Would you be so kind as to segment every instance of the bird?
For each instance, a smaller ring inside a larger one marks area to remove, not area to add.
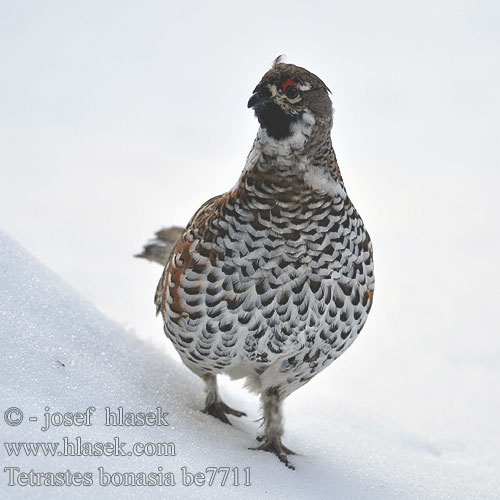
[[[230,424],[229,416],[242,417],[246,414],[227,405],[219,394],[216,375],[225,374],[234,379],[245,379],[246,388],[260,395],[263,417],[263,431],[256,437],[260,444],[250,449],[273,452],[288,468],[295,469],[288,456],[297,454],[284,445],[283,401],[344,353],[362,330],[373,302],[375,280],[372,243],[362,220],[347,194],[332,144],[333,109],[330,90],[320,78],[305,68],[287,63],[279,55],[256,86],[248,102],[260,125],[241,175],[230,190],[205,202],[193,216],[185,228],[173,227],[160,230],[137,256],[162,264],[164,269],[155,294],[156,314],[162,314],[165,334],[172,342],[185,365],[204,381],[206,394],[204,412]]]

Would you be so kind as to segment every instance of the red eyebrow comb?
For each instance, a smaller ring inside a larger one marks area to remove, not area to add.
[[[283,91],[285,91],[287,87],[292,86],[298,87],[295,81],[291,80],[288,80],[283,83]]]

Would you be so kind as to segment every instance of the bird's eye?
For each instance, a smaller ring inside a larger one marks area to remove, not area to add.
[[[292,80],[287,80],[283,85],[283,91],[288,98],[290,99],[294,99],[298,96],[299,92],[297,84]]]

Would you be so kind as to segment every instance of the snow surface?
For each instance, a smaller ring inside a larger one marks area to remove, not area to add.
[[[426,352],[405,348],[388,332],[380,318],[368,324],[369,334],[362,335],[346,356],[288,399],[285,406],[286,426],[285,443],[300,454],[292,458],[296,471],[287,470],[273,455],[246,449],[254,445],[259,413],[258,400],[230,383],[223,383],[223,399],[250,415],[229,426],[199,412],[203,402],[202,383],[170,355],[109,320],[62,280],[4,234],[0,232],[0,328],[2,348],[0,387],[3,412],[9,407],[20,407],[26,418],[20,426],[10,427],[1,421],[2,441],[61,441],[63,436],[91,441],[112,441],[115,436],[126,442],[174,442],[177,455],[164,457],[9,457],[2,448],[3,467],[19,467],[21,471],[76,471],[93,473],[94,485],[86,487],[7,486],[7,474],[3,472],[1,498],[63,498],[70,492],[72,498],[199,498],[201,491],[206,498],[383,499],[476,499],[498,498],[499,426],[498,363],[475,359],[462,360],[440,348],[439,342]],[[158,466],[175,474],[176,486],[124,487],[98,485],[98,466],[109,472],[156,471]],[[182,466],[195,473],[208,467],[251,468],[251,486],[224,485],[185,486],[180,483]],[[135,412],[155,410],[158,406],[169,412],[169,427],[105,427],[103,409],[107,406]],[[54,412],[83,411],[90,406],[98,408],[91,427],[52,427],[46,432],[40,430],[46,405]],[[426,363],[413,363],[412,359],[426,357]],[[40,417],[37,423],[27,421],[29,415]]]

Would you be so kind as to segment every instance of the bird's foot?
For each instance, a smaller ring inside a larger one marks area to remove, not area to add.
[[[281,447],[283,451],[287,454],[293,455],[297,455],[297,453],[287,447],[282,443],[281,442]],[[261,434],[263,435],[258,435],[256,438],[256,440],[260,442],[264,441],[265,437],[266,437],[265,434]],[[256,448],[251,448],[254,449],[258,449]]]
[[[297,454],[284,445],[282,443],[280,438],[270,439],[266,439],[265,436],[258,436],[256,440],[265,442],[259,446],[250,448],[248,449],[253,450],[257,450],[270,452],[275,454],[279,459],[283,463],[292,470],[295,470],[295,468],[288,460],[287,455],[295,455]]]
[[[232,425],[227,416],[228,414],[236,416],[236,417],[247,416],[244,412],[236,410],[225,404],[222,400],[219,400],[206,405],[202,412],[217,418],[223,422]]]

